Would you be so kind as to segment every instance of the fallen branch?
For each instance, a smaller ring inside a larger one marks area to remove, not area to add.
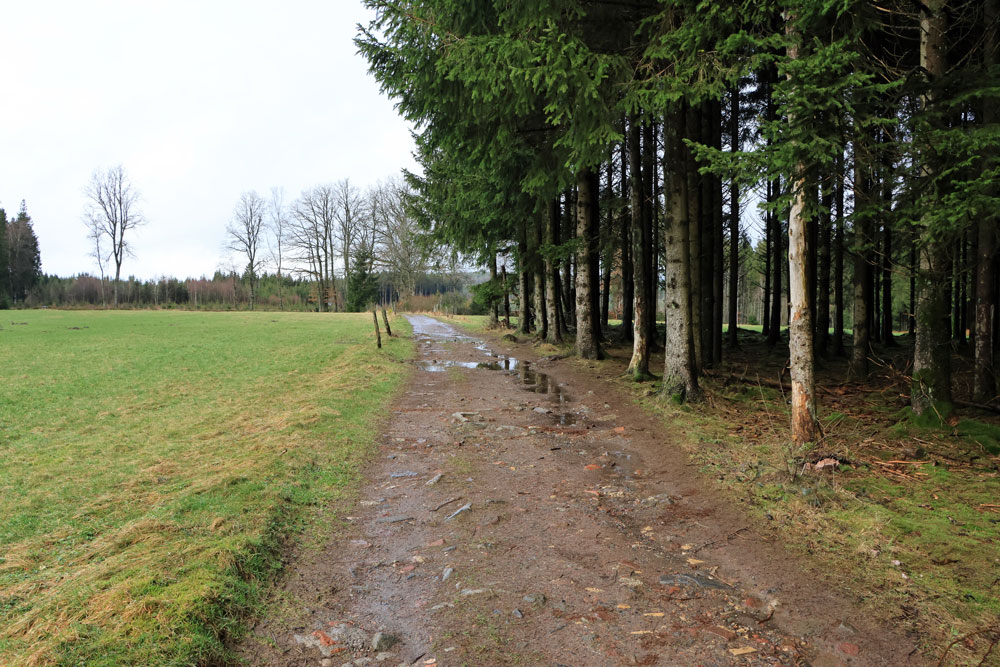
[[[942,667],[943,664],[946,657],[952,648],[957,644],[973,637],[991,632],[1000,631],[999,627],[994,627],[992,628],[984,628],[953,640],[946,648],[938,662],[936,667]],[[983,660],[979,665],[982,665],[990,653],[998,640],[994,639],[989,648],[986,655]]]
[[[953,399],[953,403],[957,406],[967,408],[977,409],[992,412],[996,414],[1000,414],[1000,408],[989,404],[967,401],[957,399]]]
[[[450,499],[431,509],[432,512],[435,512],[447,505],[462,499],[460,495],[459,497],[455,497]]]

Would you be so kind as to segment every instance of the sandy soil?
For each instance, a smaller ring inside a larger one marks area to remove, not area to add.
[[[670,430],[617,394],[611,384],[559,360],[531,358],[528,346],[486,345],[431,317],[410,316],[419,348],[416,373],[389,418],[379,454],[366,472],[366,485],[345,526],[335,525],[323,549],[291,554],[289,569],[274,594],[287,603],[282,614],[259,622],[237,651],[253,665],[565,665],[921,665],[914,643],[860,614],[854,604],[824,587],[823,577],[789,555],[766,528],[759,527],[716,494],[672,443]]]

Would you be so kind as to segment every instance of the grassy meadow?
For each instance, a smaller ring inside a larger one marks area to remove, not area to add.
[[[39,311],[10,311],[0,324],[0,664],[172,665],[226,661],[225,638],[241,633],[244,618],[259,608],[266,585],[281,565],[281,547],[291,534],[330,520],[339,499],[350,499],[361,463],[372,449],[378,423],[407,373],[413,348],[409,339],[383,337],[383,350],[375,348],[370,314],[250,313]],[[409,333],[406,321],[398,317],[393,330]]]

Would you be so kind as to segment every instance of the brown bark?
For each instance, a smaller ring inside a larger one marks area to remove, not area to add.
[[[593,219],[597,214],[596,188],[594,172],[589,168],[583,168],[577,176],[577,235],[581,242],[577,254],[576,297],[576,319],[577,323],[576,342],[576,352],[579,357],[586,359],[599,359],[603,357],[600,342],[600,336],[594,316],[593,292],[596,287],[593,274],[590,268],[592,264],[591,260],[595,249],[592,234],[594,228]]]
[[[517,266],[518,290],[521,301],[521,308],[518,314],[517,323],[517,333],[528,335],[531,331],[531,317],[532,313],[531,302],[532,285],[531,274],[532,263],[528,250],[528,223],[523,219],[518,226],[517,251]]]
[[[926,222],[926,233],[920,255],[920,265],[917,278],[918,296],[911,404],[915,413],[923,414],[933,411],[943,417],[937,405],[951,402],[950,377],[950,348],[948,324],[949,303],[947,242],[932,234]],[[928,92],[923,96],[922,107],[925,111],[932,110],[935,100],[930,88],[946,71],[946,0],[929,0],[921,6],[920,31],[920,64],[929,80]],[[933,176],[936,168],[928,155],[924,155],[921,170],[928,180]]]
[[[868,373],[868,358],[870,350],[869,311],[869,290],[871,267],[868,259],[871,243],[870,222],[864,209],[870,204],[868,189],[870,178],[856,145],[855,150],[855,174],[854,181],[855,218],[854,223],[855,239],[853,255],[854,260],[853,293],[853,344],[848,374],[851,379],[867,378]]]
[[[531,248],[531,260],[533,276],[535,314],[535,323],[538,336],[541,340],[547,340],[549,323],[546,302],[546,276],[545,265],[542,259],[541,250],[543,239],[543,229],[546,225],[548,214],[544,202],[540,206],[541,210],[536,213],[533,226],[533,236]]]
[[[563,339],[563,333],[558,311],[559,287],[559,273],[557,265],[551,256],[547,256],[544,261],[546,275],[545,286],[545,301],[547,317],[547,342],[554,344],[560,344]],[[558,199],[553,199],[548,203],[546,213],[546,237],[548,245],[555,247],[558,243],[558,230],[560,211]]]
[[[993,328],[994,312],[997,308],[995,287],[996,279],[993,270],[996,252],[998,222],[995,212],[979,221],[976,266],[975,318],[974,379],[973,398],[979,401],[987,401],[995,398],[997,390],[993,354],[993,339],[996,334]],[[996,65],[998,40],[995,28],[1000,11],[1000,0],[987,0],[984,16],[988,36],[984,49],[986,54],[985,63],[988,67]],[[984,122],[989,126],[997,123],[995,100],[987,100],[984,106]],[[995,161],[998,157],[995,152],[990,157]]]

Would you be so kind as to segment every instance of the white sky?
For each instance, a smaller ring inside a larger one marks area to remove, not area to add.
[[[309,186],[347,178],[362,187],[398,173],[401,168],[415,169],[408,127],[380,91],[353,43],[357,23],[370,19],[360,0],[121,0],[4,1],[0,14],[0,205],[12,216],[25,198],[39,241],[44,272],[65,275],[97,271],[83,223],[84,190],[94,170],[122,163],[142,195],[141,209],[150,222],[135,233],[134,259],[126,259],[121,273],[140,277],[209,275],[223,262],[226,225],[241,192],[254,189],[267,197],[272,186],[284,186],[288,202]]]

